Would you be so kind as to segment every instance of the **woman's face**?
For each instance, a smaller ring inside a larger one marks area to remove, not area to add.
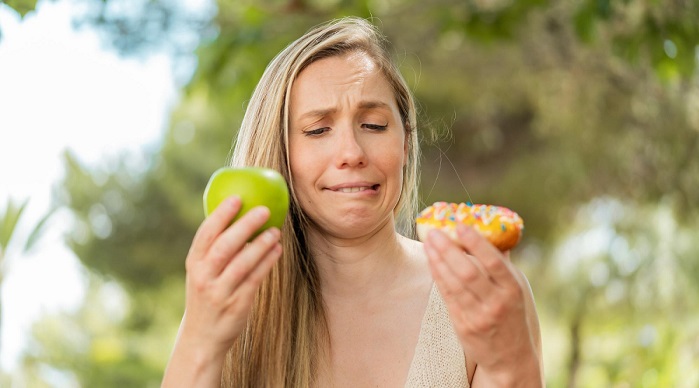
[[[322,59],[312,63],[298,75],[291,89],[289,138],[290,162],[295,192],[303,210],[322,232],[338,238],[357,238],[372,233],[393,220],[393,210],[399,199],[402,186],[402,169],[407,159],[407,140],[393,91],[382,72],[365,53],[357,52]]]

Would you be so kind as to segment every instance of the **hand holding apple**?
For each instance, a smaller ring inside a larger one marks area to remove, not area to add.
[[[281,228],[289,208],[289,196],[288,189],[285,179],[277,171],[268,168],[250,167],[235,168],[231,167],[223,167],[213,173],[206,187],[203,198],[205,214],[209,216],[218,205],[230,196],[238,196],[242,202],[242,207],[233,220],[234,223],[251,209],[257,206],[265,206],[270,210],[271,214],[267,222],[257,231],[253,237],[272,226]]]

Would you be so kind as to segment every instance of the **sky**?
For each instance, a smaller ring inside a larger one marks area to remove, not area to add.
[[[164,54],[157,54],[144,58],[122,58],[104,46],[94,31],[87,29],[74,30],[70,23],[77,6],[70,0],[40,1],[37,10],[20,19],[18,14],[0,3],[0,26],[2,33],[0,44],[0,208],[4,211],[8,198],[16,200],[29,199],[27,210],[20,222],[17,240],[23,242],[30,226],[50,207],[53,189],[58,185],[64,172],[61,155],[68,149],[87,165],[98,165],[113,155],[126,151],[135,153],[158,144],[165,130],[170,111],[178,100],[178,89],[173,71],[173,60]],[[72,310],[80,306],[87,284],[85,270],[75,256],[63,243],[63,237],[71,224],[70,214],[64,210],[58,212],[50,223],[46,234],[34,251],[24,254],[18,244],[9,247],[2,270],[5,277],[2,286],[2,330],[0,361],[5,372],[15,367],[22,350],[26,345],[31,324],[45,314]]]

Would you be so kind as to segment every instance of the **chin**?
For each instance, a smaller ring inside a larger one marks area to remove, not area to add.
[[[319,228],[324,233],[342,239],[355,239],[370,236],[375,234],[380,230],[388,225],[391,225],[392,218],[375,219],[375,214],[373,217],[355,218],[350,219],[344,218],[326,224]]]

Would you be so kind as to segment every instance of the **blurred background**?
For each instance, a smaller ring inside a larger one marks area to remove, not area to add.
[[[203,219],[201,195],[211,172],[225,163],[247,101],[266,64],[283,47],[316,23],[347,15],[371,17],[393,43],[395,55],[420,104],[420,132],[423,148],[421,198],[425,206],[437,200],[491,203],[514,208],[526,221],[524,240],[511,255],[532,283],[541,321],[548,387],[699,387],[699,220],[699,3],[692,0],[361,0],[177,0],[13,0],[0,4],[0,387],[158,387],[183,311],[184,258],[196,228]]]

